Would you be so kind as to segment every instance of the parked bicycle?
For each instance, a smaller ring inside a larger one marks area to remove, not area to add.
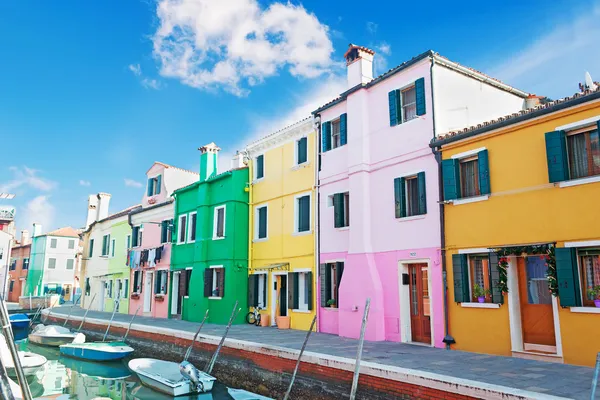
[[[249,312],[246,317],[246,320],[248,324],[252,324],[258,326],[260,325],[261,317],[260,311],[262,308],[258,306],[256,306],[253,311]]]

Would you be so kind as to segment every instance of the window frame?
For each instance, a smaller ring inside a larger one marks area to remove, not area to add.
[[[75,259],[70,258],[66,260],[66,270],[74,270],[75,264]],[[70,269],[69,267],[69,261],[73,262],[72,263],[72,265]]]
[[[327,261],[324,263],[329,270],[330,280],[329,284],[330,290],[328,294],[328,298],[324,301],[326,302],[332,299],[336,300],[335,301],[335,307],[327,306],[325,308],[332,308],[339,309],[339,288],[338,281],[341,281],[342,278],[338,279],[338,272],[337,264],[340,263],[345,264],[345,261]],[[321,281],[320,284],[324,284]]]
[[[269,207],[268,203],[264,203],[255,207],[254,224],[254,242],[258,242],[267,241],[269,237],[269,213],[268,209]],[[266,233],[264,238],[259,238],[260,230],[260,211],[258,211],[262,209],[266,209],[266,225],[265,229]]]
[[[57,259],[55,258],[48,258],[48,269],[56,269],[56,263]],[[51,262],[51,260],[55,261],[53,262],[53,266],[52,267],[50,266]]]
[[[88,251],[88,258],[92,258],[93,256],[93,251],[94,243],[95,239],[91,238],[89,242]]]
[[[102,244],[103,244],[101,253],[101,257],[109,257],[110,253],[110,247],[111,239],[110,234],[106,234],[102,236]],[[105,237],[106,239],[106,248],[105,247]],[[106,254],[105,251],[105,249],[106,250]]]
[[[475,154],[458,159],[459,167],[460,186],[461,194],[460,199],[465,199],[478,197],[482,196],[481,193],[481,189],[479,179],[479,154]],[[465,184],[466,180],[463,177],[463,165],[471,162],[475,161],[474,172],[475,170],[473,187],[475,188],[475,194],[469,195],[470,196],[465,195]]]
[[[418,174],[408,176],[404,177],[404,198],[406,206],[406,217],[412,217],[416,216],[421,215],[419,208],[419,201]],[[413,204],[412,200],[409,194],[409,180],[411,183],[413,180],[416,187],[417,198],[416,203],[418,204]],[[413,211],[412,214],[409,210]]]
[[[29,268],[30,259],[28,256],[27,258],[23,258],[22,265],[22,270],[28,270]]]
[[[223,274],[224,276],[225,272],[225,269],[223,265],[214,265],[209,267],[212,271],[212,279],[211,296],[207,297],[210,299],[222,299],[223,297],[223,293],[219,293],[219,296],[214,296],[215,290],[220,288],[219,287],[219,281],[218,276],[219,278],[219,272]],[[223,281],[225,280],[223,275]],[[216,271],[219,270],[221,271]]]
[[[595,308],[594,299],[591,300],[588,298],[587,291],[590,286],[587,285],[587,275],[585,270],[584,257],[597,257],[599,258],[598,262],[600,263],[600,254],[596,255],[580,254],[580,252],[585,251],[589,251],[593,249],[579,248],[577,250],[577,269],[578,277],[580,284],[580,294],[582,301],[582,306],[585,307]],[[595,286],[600,284],[600,280]]]
[[[196,238],[197,221],[197,213],[195,210],[194,212],[190,212],[188,215],[187,228],[187,243],[194,243]],[[167,226],[167,240],[168,238],[168,228]],[[163,243],[169,243],[167,242],[169,241],[165,242]],[[196,226],[192,226],[195,224]]]
[[[222,204],[224,205],[217,206],[214,208],[213,213],[213,230],[212,239],[215,240],[221,240],[225,239],[226,235],[226,204]],[[223,219],[222,236],[218,236],[218,211],[222,209],[223,211]]]
[[[303,136],[295,141],[295,145],[294,147],[295,151],[294,160],[294,166],[296,167],[308,164],[309,163],[308,150],[308,138],[307,136]],[[305,138],[306,148],[306,160],[300,163],[299,160],[299,154],[300,150],[299,146],[302,140],[304,140]]]
[[[146,197],[152,197],[157,195],[161,193],[161,189],[157,184],[159,180],[158,177],[162,175],[163,174],[159,174],[148,177],[147,186],[152,180],[152,194]],[[147,187],[146,194],[148,194],[148,189]],[[161,185],[162,183],[162,178],[161,180]]]
[[[314,272],[310,269],[297,269],[290,272],[297,273],[298,283],[298,308],[292,309],[292,311],[297,312],[310,312],[309,307],[309,299],[306,293],[307,287],[306,282],[307,274]]]
[[[332,123],[331,124],[331,131],[330,135],[331,143],[331,148],[328,150],[333,150],[337,148],[342,147],[341,140],[341,119],[342,118],[338,117],[328,122]],[[334,127],[337,126],[338,128],[337,134],[335,134],[335,130]],[[336,136],[338,142],[336,146],[336,142]]]
[[[115,251],[116,243],[116,239],[112,238],[111,237],[110,248],[110,257],[113,258],[115,257]]]
[[[587,178],[600,177],[600,166],[597,167],[598,173],[594,174],[590,174],[590,169],[594,169],[594,163],[593,161],[594,157],[591,148],[591,133],[592,135],[595,131],[599,137],[599,142],[598,146],[600,147],[600,130],[597,124],[593,124],[585,127],[572,129],[572,130],[565,131],[565,138],[564,136],[566,150],[567,164],[567,171],[569,180],[585,179]],[[575,177],[573,175],[571,163],[571,148],[569,144],[569,137],[579,136],[577,135],[585,135],[586,149],[586,153],[588,174],[583,176]]]
[[[257,155],[254,158],[254,165],[255,167],[253,171],[253,180],[255,183],[260,181],[264,179],[265,175],[265,155],[266,154],[262,153]],[[258,178],[258,165],[259,161],[258,161],[261,156],[261,160],[262,166],[262,176]]]
[[[57,249],[58,243],[58,239],[56,238],[50,238],[50,248],[53,249]]]
[[[68,249],[75,249],[75,241],[74,239],[70,239],[68,242]]]
[[[312,197],[312,192],[305,192],[294,196],[294,229],[293,233],[296,235],[302,235],[311,234],[313,230],[312,227],[312,216],[313,212]],[[303,231],[299,231],[300,225],[300,220],[299,222],[300,214],[300,199],[305,197],[309,197],[309,208],[308,225],[308,229]],[[268,216],[267,218],[267,226],[268,224]],[[268,235],[268,229],[267,231],[267,237]]]
[[[399,88],[400,103],[401,123],[405,123],[417,118],[418,117],[417,112],[416,90],[416,86],[415,82],[410,84],[400,89]],[[414,89],[415,95],[415,99],[414,103],[410,103],[406,104],[404,102],[404,93]],[[414,106],[415,110],[415,114],[413,118],[407,119],[405,114],[405,108],[411,107],[409,106]]]
[[[128,234],[127,236],[126,234],[126,251],[130,249],[131,248],[131,244],[132,234]]]
[[[268,272],[264,272],[254,272],[252,275],[256,276],[258,280],[258,290],[256,294],[257,298],[258,307],[265,310],[267,309],[268,301],[267,303],[268,297]],[[261,288],[261,281],[263,285]],[[261,304],[261,297],[263,297]],[[249,307],[253,307],[251,304]]]
[[[189,214],[186,213],[178,215],[178,219],[177,241],[177,244],[182,244],[186,243],[187,235],[187,227],[188,215]],[[182,220],[186,220],[183,223]],[[182,227],[184,231],[182,232]]]
[[[478,299],[474,297],[473,290],[475,284],[474,279],[474,266],[472,262],[480,258],[484,263],[482,266],[482,271],[484,282],[483,290],[489,290],[490,294],[485,296],[485,303],[493,303],[491,294],[492,289],[492,283],[490,279],[489,253],[475,253],[467,255],[468,274],[469,280],[469,302],[476,303],[478,302]]]

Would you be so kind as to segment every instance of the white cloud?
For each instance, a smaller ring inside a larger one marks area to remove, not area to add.
[[[600,80],[600,53],[597,48],[600,41],[600,26],[597,21],[600,16],[600,7],[592,8],[586,10],[575,10],[570,14],[562,14],[560,18],[561,23],[557,24],[555,28],[532,42],[515,54],[503,55],[500,63],[496,68],[492,68],[489,74],[521,89],[541,95],[557,98],[568,96],[578,91],[578,83],[583,81],[585,72],[589,71],[595,80]]]
[[[141,81],[142,86],[149,89],[159,90],[162,86],[160,82],[155,79],[145,78]]]
[[[125,186],[130,187],[138,188],[142,188],[143,186],[143,184],[137,181],[131,179],[125,178],[124,181]]]
[[[12,166],[8,169],[14,174],[14,179],[0,185],[0,192],[10,192],[16,189],[24,186],[41,191],[52,191],[57,185],[57,183],[51,180],[39,176],[40,171],[24,166],[21,168]]]
[[[384,55],[391,55],[391,45],[384,41],[379,44],[375,46],[375,50]]]
[[[222,89],[239,96],[247,94],[249,86],[254,86],[286,67],[293,76],[313,78],[329,70],[333,63],[331,57],[333,46],[329,37],[329,28],[318,20],[314,14],[308,12],[300,5],[276,2],[263,9],[257,0],[160,0],[157,5],[158,28],[153,37],[154,55],[160,65],[160,72],[162,76],[178,79],[184,84],[201,89]]]
[[[141,67],[139,63],[137,64],[130,64],[128,67],[128,68],[134,75],[139,76],[141,75]]]
[[[79,183],[82,186],[88,187],[91,186],[91,182],[89,181],[84,180],[80,180]]]
[[[374,75],[377,76],[387,71],[388,69],[388,61],[387,56],[390,56],[392,52],[391,49],[391,45],[384,41],[374,46],[373,46],[376,52],[373,62]]]
[[[50,230],[53,226],[55,214],[55,208],[49,201],[50,196],[45,195],[41,195],[34,198],[26,204],[23,212],[24,216],[25,226],[30,228],[34,223],[38,223],[42,225],[44,230],[46,231]]]
[[[375,34],[376,33],[378,28],[378,24],[374,22],[368,21],[366,24],[367,31],[371,34]]]

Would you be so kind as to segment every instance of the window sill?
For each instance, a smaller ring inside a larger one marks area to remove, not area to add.
[[[292,312],[299,313],[303,313],[308,314],[312,312],[311,310],[297,309],[292,309]]]
[[[338,307],[332,307],[326,306],[328,307],[321,307],[321,310],[333,311],[337,312],[338,311]]]
[[[349,230],[349,226],[345,226],[347,227],[334,228],[338,231],[345,231]]]
[[[420,215],[416,215],[407,217],[397,218],[396,219],[397,222],[405,222],[423,219],[426,217],[426,214],[422,214]]]
[[[592,183],[600,182],[600,175],[595,175],[597,176],[592,176],[583,178],[575,179],[567,181],[560,182],[558,186],[561,188],[576,186]]]
[[[264,175],[263,177],[258,179],[254,179],[252,182],[253,185],[261,182],[264,180]]]
[[[223,299],[222,298],[222,297],[211,296],[209,297],[208,298],[208,299],[219,300]]]
[[[223,240],[225,239],[224,235],[223,237],[213,237],[212,240],[214,241],[219,240]],[[189,242],[192,243],[194,242]]]
[[[581,313],[596,314],[600,314],[600,308],[596,307],[570,307],[570,311],[573,313]]]
[[[484,195],[482,196],[470,197],[468,198],[452,200],[452,204],[457,205],[472,203],[476,202],[485,201],[489,199],[490,195]]]
[[[268,238],[262,238],[258,239],[254,239],[253,242],[253,243],[257,243],[264,242],[268,240]]]
[[[492,309],[496,309],[500,308],[500,304],[494,303],[483,303],[467,302],[469,303],[462,302],[464,303],[460,303],[462,308],[477,308]]]
[[[306,167],[310,165],[310,161],[309,163],[308,161],[303,163],[294,165],[291,169],[293,171],[299,170],[300,169],[304,167]]]
[[[309,235],[313,233],[312,230],[307,230],[309,231],[295,232],[291,235],[296,236],[304,236]]]

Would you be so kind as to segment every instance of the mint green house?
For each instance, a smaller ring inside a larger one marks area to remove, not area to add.
[[[198,182],[175,191],[175,209],[173,242],[171,260],[171,285],[169,307],[169,317],[192,321],[201,321],[209,309],[209,323],[227,324],[236,300],[241,310],[234,323],[243,323],[247,309],[248,271],[248,245],[249,197],[247,189],[249,176],[247,168],[238,157],[237,168],[217,175],[217,160],[219,148],[212,143],[200,148],[200,174]]]

